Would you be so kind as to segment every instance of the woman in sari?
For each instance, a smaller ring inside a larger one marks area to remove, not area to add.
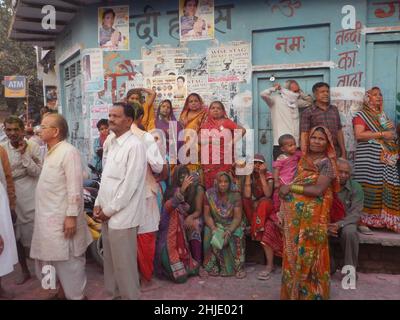
[[[356,181],[362,185],[365,197],[363,213],[361,220],[363,224],[371,227],[382,228],[386,228],[394,231],[400,234],[400,189],[399,174],[396,165],[399,155],[399,147],[396,143],[396,136],[393,123],[388,119],[383,110],[383,99],[382,94],[379,88],[375,87],[366,93],[363,109],[357,113],[353,121],[355,136],[358,142],[356,151],[354,176]]]
[[[183,128],[180,122],[177,121],[173,112],[172,103],[169,99],[164,99],[159,105],[156,116],[155,125],[156,129],[161,130],[163,133],[165,138],[166,154],[171,155],[169,152],[170,143],[172,148],[177,148],[177,153],[184,142],[178,140],[179,134]],[[170,122],[172,121],[177,125],[172,127],[175,129],[171,132],[173,136],[170,136]],[[176,163],[180,163],[177,160]]]
[[[324,127],[314,127],[310,132],[306,154],[300,160],[297,173],[292,184],[280,187],[281,207],[281,212],[283,216],[284,236],[284,244],[282,268],[282,276],[281,299],[310,300],[328,299],[330,287],[330,266],[328,240],[328,232],[329,216],[333,199],[333,192],[339,191],[339,186],[336,165],[336,155],[330,132]]]
[[[235,276],[241,279],[247,276],[244,270],[245,254],[245,247],[244,224],[242,218],[242,210],[241,197],[234,186],[231,176],[225,172],[221,172],[216,175],[213,188],[207,190],[205,199],[204,210],[204,217],[206,225],[204,231],[204,269],[212,276]]]
[[[232,170],[234,150],[234,130],[238,129],[242,130],[242,135],[237,138],[239,138],[245,134],[246,130],[228,118],[225,108],[221,101],[215,101],[210,104],[207,118],[200,128],[203,130],[208,130],[211,132],[211,136],[207,134],[203,137],[201,133],[202,155],[208,156],[208,163],[206,163],[202,160],[202,166],[204,177],[204,181],[206,189],[212,188],[215,178],[218,172],[228,172]],[[215,131],[219,131],[215,138]],[[223,136],[223,142],[221,142],[221,136]],[[220,144],[215,146],[214,143]],[[214,133],[210,131],[214,129]],[[214,160],[217,163],[213,163]]]
[[[263,235],[266,221],[273,211],[273,204],[271,199],[273,192],[273,175],[267,169],[264,156],[260,154],[256,154],[254,157],[254,169],[251,175],[246,176],[244,184],[244,192],[243,205],[247,220],[250,227],[251,236],[252,240],[261,242]]]
[[[198,134],[202,124],[207,116],[207,109],[204,105],[203,101],[200,96],[196,93],[190,93],[185,102],[184,107],[181,113],[179,120],[183,126],[185,130],[188,129],[194,130],[195,133]],[[196,155],[191,155],[191,157],[197,157],[197,161],[193,162],[191,161],[187,166],[190,172],[199,172],[201,168],[200,159],[200,150],[198,145],[195,145]],[[189,140],[192,145],[192,141],[191,132],[186,131],[184,140],[187,144]],[[187,155],[188,157],[190,149],[189,148]],[[201,174],[201,179],[203,178]]]
[[[203,223],[202,210],[204,195],[204,189],[199,183],[197,174],[190,174],[189,170],[184,166],[178,165],[175,169],[172,180],[172,184],[167,190],[164,196],[164,205],[162,210],[156,248],[155,265],[156,274],[160,277],[165,276],[174,281],[180,283],[185,282],[189,276],[198,274],[201,261],[201,236]]]
[[[149,131],[155,128],[155,123],[154,102],[156,97],[156,93],[154,90],[146,88],[136,88],[128,91],[126,98],[127,103],[130,104],[138,103],[143,106],[144,112],[143,117],[141,121],[141,125],[145,131]],[[147,95],[147,96],[144,102],[143,93],[144,91]]]

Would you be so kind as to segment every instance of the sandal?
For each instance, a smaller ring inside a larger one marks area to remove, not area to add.
[[[242,270],[243,271],[238,271],[235,275],[237,279],[244,279],[247,275],[246,271]]]
[[[262,280],[266,280],[270,279],[272,271],[262,271],[258,274],[257,279]]]

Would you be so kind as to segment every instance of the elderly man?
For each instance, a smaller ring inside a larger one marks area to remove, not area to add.
[[[9,116],[4,122],[5,131],[8,141],[2,145],[7,152],[11,167],[16,194],[16,207],[15,209],[17,217],[15,228],[18,252],[18,256],[22,271],[21,277],[17,280],[16,284],[24,284],[30,277],[30,273],[27,265],[26,256],[29,256],[29,249],[31,245],[35,212],[35,193],[38,180],[42,167],[42,163],[39,145],[32,141],[24,139],[25,133],[24,122],[19,118],[15,116]]]
[[[274,161],[282,152],[278,142],[279,137],[285,134],[291,134],[295,139],[297,145],[299,146],[299,134],[300,136],[299,125],[300,121],[299,116],[299,109],[303,109],[311,106],[313,101],[311,96],[304,94],[295,80],[288,80],[283,88],[278,82],[272,87],[265,90],[260,95],[270,108],[272,121],[274,142],[273,153]]]
[[[300,123],[301,139],[301,149],[304,154],[306,151],[309,134],[309,131],[316,126],[323,126],[330,130],[336,151],[338,157],[346,158],[346,152],[343,132],[339,113],[337,108],[330,104],[330,88],[328,84],[323,82],[319,82],[314,85],[312,89],[315,99],[314,105],[303,112]]]
[[[64,293],[67,300],[81,300],[85,298],[84,293],[87,280],[85,270],[85,253],[88,245],[93,241],[87,225],[83,209],[83,183],[81,159],[79,151],[66,141],[68,133],[68,126],[66,121],[60,114],[52,113],[44,116],[41,126],[42,130],[41,137],[48,147],[48,152],[45,158],[42,171],[38,183],[36,193],[36,207],[34,229],[31,250],[31,258],[36,259],[36,269],[39,279],[44,265],[52,265],[61,284],[59,298]]]
[[[337,162],[340,182],[340,190],[337,195],[343,206],[345,213],[344,218],[337,222],[329,224],[328,229],[330,236],[339,237],[341,246],[344,253],[344,265],[349,265],[357,267],[359,246],[359,238],[357,228],[363,207],[364,197],[363,189],[359,183],[351,179],[351,165],[346,159],[339,158]]]
[[[145,145],[130,130],[134,120],[134,111],[132,106],[122,103],[115,103],[109,113],[109,127],[112,132],[107,139],[104,145],[103,158],[103,170],[102,179],[94,210],[95,218],[103,222],[102,230],[104,257],[104,277],[106,290],[112,295],[114,299],[134,300],[139,298],[140,289],[137,259],[137,235],[138,227],[144,224],[145,210],[145,186],[147,162]]]

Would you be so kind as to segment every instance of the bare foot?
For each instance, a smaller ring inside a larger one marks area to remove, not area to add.
[[[21,285],[27,282],[31,277],[30,273],[21,273],[20,275],[15,282],[16,285]]]

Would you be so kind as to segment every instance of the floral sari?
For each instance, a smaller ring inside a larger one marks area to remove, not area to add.
[[[164,196],[166,200],[161,211],[161,219],[157,239],[155,261],[155,271],[158,277],[166,277],[178,283],[182,283],[186,281],[189,276],[197,275],[199,271],[199,262],[195,260],[192,254],[190,242],[193,238],[193,234],[200,235],[201,224],[199,221],[199,227],[190,234],[186,233],[184,227],[184,220],[190,212],[191,206],[180,193],[180,189],[178,185],[179,174],[183,166],[178,165],[174,173],[172,184],[166,192]]]
[[[317,300],[329,298],[330,282],[330,266],[328,240],[328,230],[329,216],[333,199],[333,193],[339,190],[335,160],[336,156],[331,136],[328,129],[322,127],[328,138],[327,157],[317,162],[311,159],[308,152],[299,162],[297,174],[293,183],[299,185],[315,185],[321,174],[332,178],[332,182],[324,194],[318,197],[313,197],[300,194],[289,193],[280,206],[284,222],[284,244],[282,270],[282,276],[281,299]],[[328,168],[329,174],[325,173],[323,168]],[[311,138],[316,128],[309,133]]]
[[[204,267],[207,272],[221,275],[222,276],[232,276],[243,270],[245,259],[245,248],[244,225],[243,219],[241,223],[235,230],[229,240],[227,245],[221,249],[215,248],[212,244],[213,233],[209,227],[205,225],[204,234]],[[229,228],[234,219],[234,209],[241,206],[241,200],[240,193],[236,189],[229,174],[224,172],[220,172],[215,179],[214,187],[206,191],[206,196],[205,205],[209,206],[210,210],[210,214],[216,226],[222,232]],[[226,203],[222,203],[218,195],[218,190],[217,183],[218,179],[222,174],[229,178],[230,184]]]

